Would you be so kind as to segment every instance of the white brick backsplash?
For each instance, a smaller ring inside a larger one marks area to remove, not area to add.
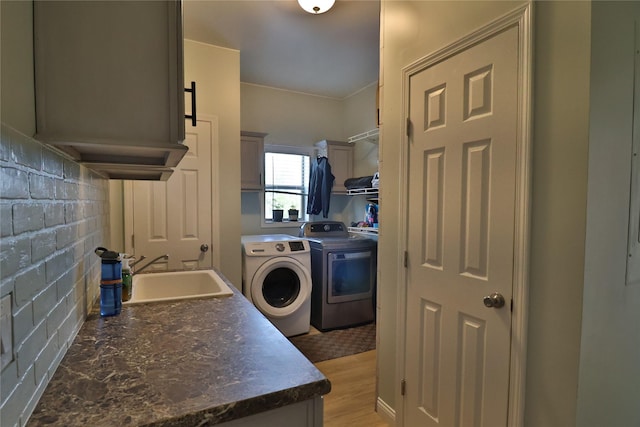
[[[59,200],[64,200],[66,199],[65,194],[65,183],[63,179],[56,179],[55,182],[56,194],[56,198]]]
[[[79,203],[65,203],[65,223],[71,223],[77,221],[81,219],[81,208]]]
[[[79,301],[75,304],[67,307],[69,312],[58,328],[58,338],[60,347],[68,347],[75,336],[75,333],[80,327],[84,321],[86,315],[84,307],[85,307],[84,301]]]
[[[48,259],[45,263],[46,280],[50,283],[56,280],[73,265],[73,252],[66,250],[61,252],[57,252],[53,257]]]
[[[14,290],[14,282],[13,277],[9,277],[11,278],[3,278],[0,282],[0,297],[4,297],[4,296],[13,292]]]
[[[56,230],[50,229],[42,232],[34,236],[31,240],[31,254],[32,262],[42,260],[53,253],[56,249]]]
[[[79,264],[76,264],[73,268],[61,276],[59,280],[57,280],[55,285],[56,291],[56,295],[57,301],[61,301],[71,292],[78,277],[83,277],[82,271],[83,267]]]
[[[66,226],[58,228],[56,231],[56,243],[57,249],[62,249],[68,246],[77,239],[77,227],[74,223]]]
[[[0,160],[9,162],[10,158],[10,154],[11,150],[10,143],[10,138],[8,135],[8,131],[6,127],[2,126],[2,128],[0,131]]]
[[[0,425],[5,426],[12,426],[17,425],[21,415],[29,401],[36,391],[36,384],[34,372],[35,368],[32,366],[30,370],[22,376],[22,380],[19,382],[10,395],[6,396],[3,396],[3,402],[0,408]]]
[[[56,153],[49,149],[45,148],[42,153],[42,170],[56,177],[63,177],[63,159]]]
[[[73,182],[66,182],[65,180],[65,194],[64,196],[65,200],[77,200],[79,196],[79,186],[77,183]]]
[[[72,245],[72,249],[74,256],[74,262],[78,262],[82,260],[84,256],[84,242],[80,239],[81,240],[76,240],[76,242]]]
[[[29,189],[31,198],[38,199],[55,199],[55,182],[53,178],[46,176],[39,175],[32,173],[29,176]]]
[[[0,237],[5,237],[11,235],[13,231],[12,216],[12,206],[6,203],[2,203],[0,206]]]
[[[31,262],[31,248],[29,236],[22,236],[18,238],[2,238],[2,243],[0,246],[0,277],[5,278],[12,276],[17,272],[30,266]]]
[[[21,138],[17,133],[12,137],[11,152],[11,160],[17,164],[22,165],[35,170],[41,170],[42,166],[42,145],[34,140],[29,138]]]
[[[37,356],[34,364],[35,370],[35,375],[36,379],[40,378],[44,378],[48,376],[48,372],[51,364],[56,358],[60,349],[57,337],[54,336],[49,338],[44,347]]]
[[[17,310],[14,314],[13,324],[14,328],[14,350],[20,342],[21,344],[33,329],[34,325],[33,320],[33,305],[31,301]]]
[[[0,378],[0,384],[3,384],[0,388],[0,402],[5,400],[6,397],[10,395],[15,388],[18,383],[17,367],[17,363],[13,361],[3,369]]]
[[[0,405],[0,425],[12,426],[25,424],[43,391],[77,333],[99,293],[100,260],[93,252],[96,246],[108,246],[109,230],[108,183],[105,179],[34,140],[19,133],[3,124],[0,135],[0,286],[2,295],[13,293],[14,302],[13,317],[14,359],[1,372]]]
[[[68,308],[66,299],[62,299],[55,307],[55,308],[48,313],[46,321],[47,335],[50,338],[54,336],[60,327],[65,318],[67,314]]]
[[[32,368],[37,355],[47,342],[46,327],[46,322],[41,322],[35,326],[35,327],[22,343],[18,344],[16,342],[16,359],[18,363],[18,375],[22,375]]]
[[[29,417],[35,408],[45,389],[48,384],[50,376],[45,377],[40,379],[36,378],[37,383],[36,388],[29,401],[27,402],[24,410],[20,417],[20,426],[26,426]]]
[[[55,286],[49,286],[34,298],[33,303],[33,309],[34,323],[38,324],[44,320],[53,307],[54,309],[58,303],[57,294],[57,290]],[[47,336],[46,332],[44,336]]]
[[[46,285],[44,264],[41,263],[23,271],[16,275],[14,284],[15,288],[15,300],[18,307],[20,307],[32,301],[34,297],[44,289]]]
[[[44,206],[39,203],[20,203],[13,206],[13,226],[14,234],[18,235],[25,232],[39,230],[44,227]]]
[[[64,223],[64,203],[51,203],[45,205],[45,226],[50,227]]]
[[[3,167],[0,171],[0,198],[7,199],[25,199],[29,197],[28,173],[19,169],[7,167]]]
[[[80,179],[80,166],[76,163],[69,160],[65,160],[64,165],[64,178],[72,181],[76,181]]]

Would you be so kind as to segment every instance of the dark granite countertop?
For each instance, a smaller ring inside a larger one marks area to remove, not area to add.
[[[119,316],[102,318],[96,312],[90,315],[61,362],[29,421],[28,426],[58,425],[71,426],[180,426],[213,425],[324,395],[332,389],[329,380],[307,359],[248,301],[228,281],[235,293],[229,297],[146,304],[126,305]]]

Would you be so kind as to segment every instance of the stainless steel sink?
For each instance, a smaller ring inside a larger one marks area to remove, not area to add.
[[[188,299],[231,296],[233,292],[220,276],[214,270],[199,270],[195,271],[187,271],[139,274],[133,276],[132,291],[132,298],[123,304],[133,304]]]

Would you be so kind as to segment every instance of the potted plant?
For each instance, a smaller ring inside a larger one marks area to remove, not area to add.
[[[298,219],[299,211],[295,205],[291,205],[291,206],[288,210],[289,221],[297,221]]]
[[[284,211],[281,202],[277,201],[274,200],[273,202],[272,217],[274,222],[282,222],[283,218],[283,215]]]

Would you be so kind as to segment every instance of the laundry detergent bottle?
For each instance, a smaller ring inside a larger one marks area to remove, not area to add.
[[[378,221],[378,205],[374,203],[370,203],[366,205],[365,214],[365,224],[366,222],[369,227],[377,227]]]
[[[102,317],[112,316],[120,314],[122,306],[122,266],[119,253],[107,249],[102,247],[97,247],[94,252],[101,258],[100,304],[100,313]]]

